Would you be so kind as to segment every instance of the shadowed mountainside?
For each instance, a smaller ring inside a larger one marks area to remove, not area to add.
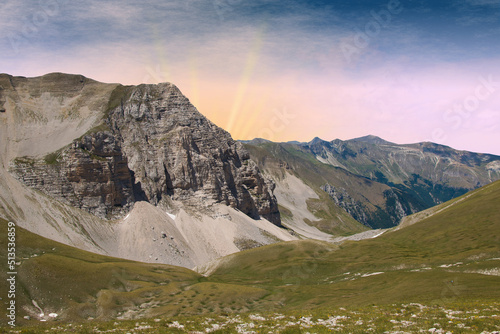
[[[373,135],[346,141],[336,140],[329,142],[316,138],[308,143],[274,143],[263,140],[246,141],[245,145],[261,169],[270,175],[275,175],[274,179],[279,188],[281,183],[278,170],[293,174],[317,192],[320,189],[329,194],[336,205],[344,209],[353,218],[372,228],[385,228],[397,225],[403,217],[431,207],[461,195],[468,191],[487,184],[500,178],[500,156],[460,151],[441,145],[430,143],[422,143],[406,145],[396,145]]]

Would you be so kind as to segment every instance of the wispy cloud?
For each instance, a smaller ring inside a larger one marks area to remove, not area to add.
[[[389,0],[347,2],[343,1],[193,0],[180,1],[48,0],[42,2],[26,0],[4,0],[0,5],[0,72],[31,76],[57,71],[83,74],[101,81],[131,84],[171,81],[178,85],[207,116],[221,126],[231,129],[236,138],[250,138],[263,133],[284,110],[292,115],[285,129],[273,133],[273,140],[308,140],[315,136],[331,139],[338,137],[347,138],[374,133],[396,142],[432,139],[432,130],[440,127],[447,133],[447,144],[461,143],[460,133],[471,135],[486,123],[499,124],[500,101],[494,96],[479,107],[467,120],[471,126],[457,130],[443,119],[444,110],[468,96],[478,77],[492,75],[500,81],[499,64],[500,46],[498,42],[500,24],[496,0],[464,0],[455,2],[401,1],[402,10],[387,17]],[[345,42],[357,47],[351,58],[345,56]]]

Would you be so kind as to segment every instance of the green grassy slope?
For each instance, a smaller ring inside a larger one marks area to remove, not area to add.
[[[397,231],[389,232],[375,239],[347,243],[337,246],[315,241],[303,241],[277,244],[232,255],[209,278],[215,281],[223,280],[238,284],[266,286],[275,298],[291,308],[305,308],[328,307],[336,305],[363,305],[370,303],[415,302],[442,302],[450,299],[494,299],[500,297],[498,269],[500,264],[500,212],[498,206],[500,202],[500,181],[473,192],[468,198],[420,222]],[[484,275],[496,271],[496,275]]]
[[[207,283],[201,275],[185,268],[167,265],[147,264],[99,255],[61,244],[29,232],[16,226],[16,253],[17,269],[16,288],[17,324],[22,325],[40,324],[40,312],[33,304],[33,299],[46,315],[42,318],[51,321],[81,321],[89,319],[102,320],[120,318],[140,318],[144,317],[200,314],[226,311],[231,312],[241,312],[248,311],[254,301],[267,294],[265,290],[256,287],[235,285],[227,283]],[[7,264],[7,221],[0,220],[0,263]],[[0,284],[1,305],[7,306],[7,284]],[[6,282],[8,270],[1,270],[0,281]],[[1,316],[0,325],[6,325],[8,318]],[[54,319],[47,317],[51,313],[58,313],[58,317]],[[29,315],[30,320],[23,319]]]
[[[162,297],[173,292],[178,293],[187,285],[197,282],[199,275],[184,268],[165,265],[151,265],[98,255],[61,244],[31,233],[16,226],[17,276],[16,303],[18,307],[18,321],[22,322],[24,316],[33,316],[40,313],[32,304],[34,299],[47,315],[52,312],[60,314],[62,318],[69,320],[96,318],[106,319],[117,316],[127,308],[142,304],[153,296]],[[7,237],[7,222],[1,220],[0,257],[1,263],[7,263]],[[6,286],[2,284],[0,288],[0,296],[7,296]],[[1,271],[0,278],[3,282],[7,272]]]

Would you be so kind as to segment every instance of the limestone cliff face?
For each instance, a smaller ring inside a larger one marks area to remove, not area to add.
[[[277,225],[281,224],[276,198],[273,194],[274,183],[263,177],[255,163],[251,161],[248,152],[226,132],[205,118],[174,85],[166,83],[156,85],[124,86],[118,85],[108,97],[108,102],[102,113],[102,122],[86,134],[70,143],[58,151],[42,157],[33,156],[17,158],[10,163],[10,172],[26,184],[61,200],[105,218],[112,218],[122,215],[137,201],[145,200],[155,205],[167,204],[170,199],[182,201],[186,205],[198,209],[207,208],[216,203],[223,203],[239,210],[255,219],[262,217]],[[2,95],[10,95],[4,91]]]
[[[322,190],[329,194],[336,204],[341,207],[350,215],[359,222],[367,226],[369,226],[370,211],[366,210],[366,209],[362,203],[353,199],[349,194],[345,188],[333,186],[327,183],[321,187]]]
[[[372,225],[380,216],[389,225],[395,226],[400,222],[403,217],[420,211],[416,209],[406,200],[404,195],[397,189],[388,189],[383,192],[383,194],[385,201],[385,208],[376,207],[376,210],[369,210],[362,202],[354,200],[346,189],[342,187],[336,187],[327,183],[321,187],[322,190],[329,194],[336,204],[345,210],[350,215],[359,222],[369,227],[374,228]]]
[[[56,152],[48,155],[42,159],[18,158],[11,164],[11,168],[20,180],[29,186],[51,195],[71,205],[85,210],[103,218],[109,218],[122,214],[130,208],[134,201],[132,176],[127,165],[127,159],[122,153],[120,144],[110,133],[95,133],[83,137],[79,140],[74,141],[71,146],[60,152]]]
[[[263,217],[276,224],[280,224],[277,202],[273,194],[274,184],[264,178],[241,144],[233,140],[229,134],[206,119],[173,84],[161,84],[157,85],[144,85],[122,89],[115,93],[115,99],[121,102],[109,111],[108,123],[113,133],[123,142],[123,150],[128,159],[129,168],[134,172],[135,182],[139,185],[144,197],[153,204],[159,204],[166,196],[194,205],[210,205],[210,203],[221,202],[238,209],[253,218]]]

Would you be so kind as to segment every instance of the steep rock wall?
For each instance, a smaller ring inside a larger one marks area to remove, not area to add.
[[[155,85],[126,86],[115,85],[101,113],[102,121],[94,124],[94,128],[70,143],[61,143],[62,149],[43,156],[32,155],[15,158],[9,164],[9,169],[14,176],[29,186],[103,218],[115,218],[126,213],[135,201],[147,201],[155,205],[168,205],[169,199],[178,200],[198,210],[222,203],[239,210],[255,219],[264,217],[279,227],[281,223],[277,202],[273,193],[274,183],[264,177],[241,144],[233,140],[229,134],[206,119],[173,84],[166,83]],[[43,79],[22,79],[2,90],[2,100],[10,100],[20,105],[24,104],[18,90],[29,91],[33,80],[37,80],[36,95],[54,95],[52,84],[48,86],[48,92],[44,91]],[[72,82],[64,75],[49,75],[52,83],[60,80]],[[62,101],[65,95],[64,89],[57,89],[58,99]],[[78,77],[77,83],[84,85],[87,79]],[[68,86],[67,90],[74,96],[76,91]],[[43,116],[43,108],[38,112]]]

